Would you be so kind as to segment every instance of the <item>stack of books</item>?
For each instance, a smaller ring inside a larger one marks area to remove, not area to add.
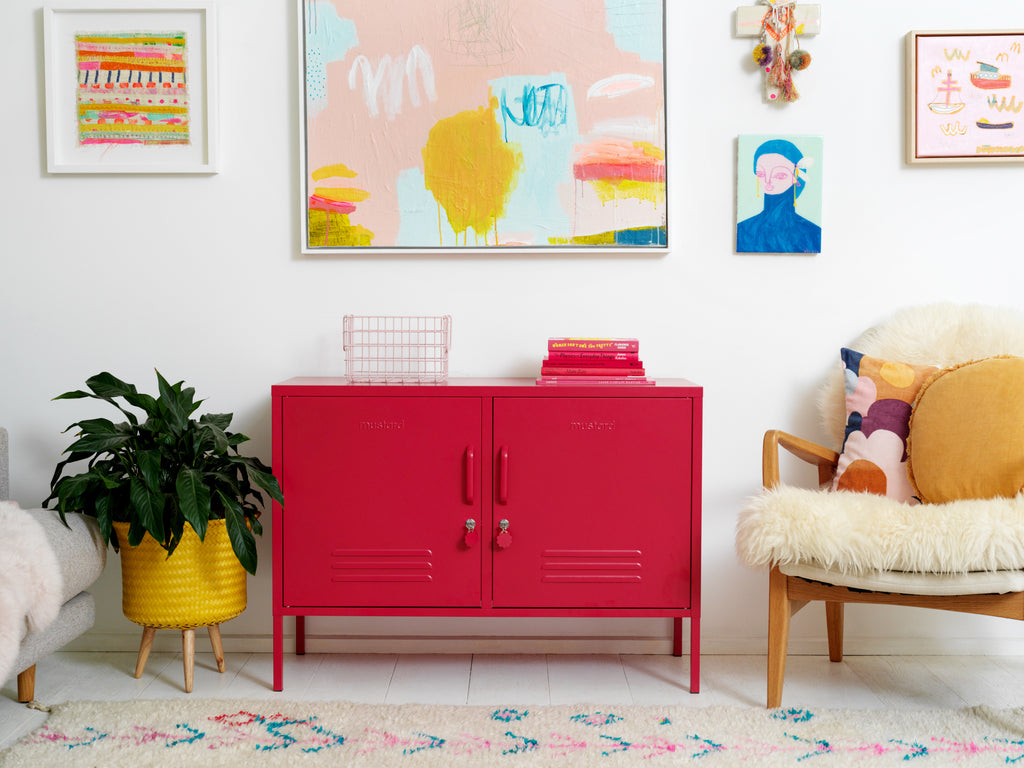
[[[639,357],[639,340],[632,338],[610,338],[554,337],[548,339],[547,356],[543,361],[541,375],[537,380],[537,384],[556,384],[560,383],[585,384],[655,384],[646,378],[643,363]]]

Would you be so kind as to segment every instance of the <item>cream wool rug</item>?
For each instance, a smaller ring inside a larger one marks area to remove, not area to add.
[[[182,766],[356,766],[435,766],[446,768],[461,766],[669,766],[692,764],[715,766],[1003,766],[1024,763],[1024,708],[999,710],[983,707],[936,711],[871,711],[721,707],[553,706],[526,707],[395,705],[361,705],[339,702],[290,702],[191,699],[187,701],[76,702],[55,706],[46,724],[0,755],[2,768],[54,766],[117,766],[175,768]]]

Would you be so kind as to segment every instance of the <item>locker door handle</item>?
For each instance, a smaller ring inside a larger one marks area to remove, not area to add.
[[[500,448],[499,473],[499,503],[508,504],[509,486],[509,451],[506,445]]]
[[[473,446],[467,446],[465,456],[465,469],[466,473],[465,486],[465,496],[466,504],[470,505],[474,504],[475,490],[475,458]]]

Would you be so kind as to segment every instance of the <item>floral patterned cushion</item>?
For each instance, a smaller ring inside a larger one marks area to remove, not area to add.
[[[871,357],[843,347],[841,354],[844,370],[847,419],[843,447],[833,482],[833,489],[875,493],[906,503],[918,503],[906,471],[907,443],[912,405],[921,387],[939,369],[933,366],[913,365]]]

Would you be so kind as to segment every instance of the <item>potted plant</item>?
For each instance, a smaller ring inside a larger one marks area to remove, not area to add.
[[[158,396],[140,393],[135,386],[104,372],[85,381],[89,391],[75,390],[60,395],[54,399],[98,398],[117,408],[126,420],[116,423],[106,418],[83,419],[67,427],[79,431],[55,470],[46,504],[54,500],[62,520],[67,512],[80,512],[96,517],[103,540],[122,554],[123,611],[126,617],[146,628],[136,674],[140,677],[154,629],[209,627],[219,665],[223,667],[217,626],[245,609],[245,571],[255,574],[257,563],[255,535],[261,535],[260,510],[264,493],[283,504],[281,489],[270,468],[256,458],[239,455],[238,446],[250,438],[228,430],[233,414],[205,414],[196,419],[191,417],[203,402],[195,400],[195,388],[171,384],[157,371]],[[185,636],[186,689],[191,690],[189,636]],[[85,461],[85,469],[77,474],[63,474],[69,465]]]

